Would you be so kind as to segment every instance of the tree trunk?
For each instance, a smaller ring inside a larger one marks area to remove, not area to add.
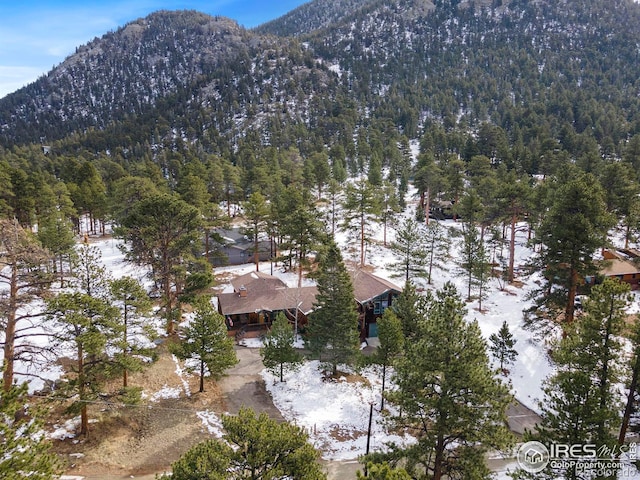
[[[425,225],[429,225],[430,202],[431,192],[431,188],[429,187],[426,192],[425,199],[424,211],[425,217]]]
[[[433,470],[433,480],[441,480],[443,475],[444,449],[444,440],[442,434],[438,434],[437,441],[435,448],[435,456]]]
[[[128,351],[128,306],[125,298],[124,304],[123,321],[124,321],[123,344],[124,351],[123,352],[125,359],[126,359]],[[125,363],[123,374],[123,388],[126,388],[128,385],[128,371]]]
[[[86,436],[88,435],[88,416],[86,398],[85,390],[86,384],[85,386],[86,381],[84,373],[84,367],[83,348],[81,344],[77,345],[78,369],[78,388],[79,400],[81,403],[81,427],[80,434]]]
[[[17,272],[17,267],[14,261],[11,273],[9,301],[9,309],[7,317],[7,322],[5,327],[4,352],[3,388],[6,393],[12,388],[14,375],[15,345],[16,318],[17,310],[18,281]]]
[[[511,230],[510,235],[509,254],[508,277],[509,284],[514,281],[514,274],[515,252],[516,224],[517,217],[514,211],[511,220]]]
[[[384,398],[386,374],[386,363],[383,363],[382,379],[381,394],[381,404],[380,411],[382,412],[384,409]]]
[[[200,378],[199,391],[200,393],[204,392],[204,367],[205,369],[204,361],[202,358],[200,361]]]
[[[575,299],[577,291],[578,275],[577,271],[572,266],[570,273],[570,282],[566,307],[565,312],[565,322],[568,324],[572,323],[574,319],[575,307]]]
[[[634,410],[634,405],[635,395],[638,385],[638,378],[640,374],[640,354],[637,354],[635,359],[629,391],[620,429],[618,443],[620,445],[624,444],[627,431],[631,416]]]
[[[365,221],[364,216],[365,215],[361,216],[361,225],[360,240],[361,246],[360,267],[364,267],[365,257],[365,252],[364,248],[365,242]]]

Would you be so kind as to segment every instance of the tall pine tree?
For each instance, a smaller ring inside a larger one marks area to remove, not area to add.
[[[397,363],[395,377],[396,390],[387,392],[388,400],[397,406],[399,414],[391,418],[397,427],[417,429],[420,441],[391,453],[392,457],[405,459],[405,467],[412,477],[439,480],[446,478],[463,478],[488,479],[492,475],[485,463],[485,453],[491,449],[502,449],[508,446],[510,437],[506,424],[506,409],[511,400],[508,388],[495,377],[486,352],[486,347],[477,322],[466,322],[464,305],[452,283],[447,283],[428,303],[425,316],[418,320],[418,335],[406,344],[404,357]]]
[[[629,286],[617,280],[606,279],[602,284],[594,287],[585,306],[585,314],[566,331],[553,355],[557,371],[545,382],[544,397],[540,404],[542,419],[531,439],[547,444],[555,443],[570,445],[591,444],[613,451],[617,442],[613,432],[620,426],[620,414],[621,408],[617,387],[620,377],[619,361],[622,350],[620,339],[629,303]],[[593,477],[579,470],[576,465],[556,466],[551,462],[544,471],[536,474],[535,478],[554,479],[559,476],[571,480]],[[522,472],[522,478],[534,478]]]
[[[306,343],[310,351],[326,366],[330,367],[331,371],[335,376],[339,364],[349,364],[353,362],[359,351],[358,316],[352,283],[342,259],[340,251],[335,242],[330,242],[319,263],[317,283],[318,293],[315,300],[314,311],[310,314]]]

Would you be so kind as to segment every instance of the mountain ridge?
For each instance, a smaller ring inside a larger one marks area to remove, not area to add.
[[[625,138],[640,131],[638,90],[640,30],[640,7],[630,0],[608,3],[597,0],[540,1],[374,0],[344,0],[327,12],[327,0],[314,0],[269,23],[248,31],[232,20],[191,11],[158,12],[132,22],[85,45],[38,81],[0,100],[0,141],[5,147],[22,143],[62,140],[71,134],[108,129],[127,119],[137,118],[148,127],[131,142],[160,141],[157,137],[180,136],[189,142],[202,141],[202,134],[214,130],[232,150],[240,138],[257,133],[267,146],[286,128],[306,130],[322,126],[321,138],[312,141],[328,145],[349,135],[341,125],[346,121],[355,126],[373,118],[385,118],[408,137],[416,137],[425,120],[473,126],[490,120],[516,137],[515,122],[519,130],[534,128],[525,122],[527,116],[540,116],[543,109],[550,136],[557,138],[567,123],[578,135],[591,128],[598,143],[613,143],[612,150]],[[149,138],[159,124],[161,133]],[[288,33],[297,25],[296,35]]]

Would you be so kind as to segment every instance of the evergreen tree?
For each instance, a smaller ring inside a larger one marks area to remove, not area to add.
[[[75,242],[72,223],[59,212],[54,211],[40,219],[37,236],[43,247],[47,248],[53,257],[52,262],[54,273],[58,273],[60,281],[60,287],[64,288],[64,261],[65,257],[69,258],[73,253],[73,249]]]
[[[42,248],[34,236],[25,230],[15,221],[0,219],[0,285],[4,291],[0,296],[0,323],[3,335],[1,344],[3,348],[3,389],[8,392],[14,381],[14,364],[23,354],[34,353],[35,346],[23,344],[23,340],[28,339],[29,335],[34,333],[38,323],[34,320],[44,314],[39,308],[23,308],[33,304],[36,299],[43,298],[49,289],[52,278],[45,270],[50,258],[49,252]]]
[[[514,278],[515,258],[515,241],[517,230],[517,223],[523,219],[526,212],[527,212],[532,192],[531,188],[525,178],[519,178],[512,169],[504,174],[499,174],[500,183],[498,187],[497,200],[498,207],[510,225],[509,250],[509,257],[507,275],[507,282],[513,282]]]
[[[494,377],[486,352],[486,345],[481,335],[477,322],[466,322],[464,306],[452,284],[448,283],[428,303],[425,316],[417,321],[418,335],[405,344],[405,354],[397,364],[394,378],[397,389],[387,393],[388,400],[396,405],[401,413],[392,417],[395,425],[418,429],[420,441],[405,448],[396,447],[389,456],[405,459],[404,467],[412,477],[439,480],[443,478],[465,478],[488,479],[491,474],[485,463],[485,453],[491,449],[502,449],[508,446],[510,437],[506,424],[506,409],[511,400],[507,387]]]
[[[387,244],[387,230],[389,225],[395,225],[395,216],[399,213],[400,209],[398,201],[397,192],[395,186],[388,181],[384,181],[380,189],[380,200],[381,214],[380,218],[383,225],[383,243],[386,248]]]
[[[303,359],[300,353],[296,351],[294,344],[295,340],[294,336],[294,332],[289,322],[284,314],[279,312],[269,331],[265,336],[264,345],[260,350],[264,367],[274,375],[279,375],[280,382],[283,382],[284,373],[290,371],[295,371],[302,363]]]
[[[503,320],[503,324],[498,332],[490,335],[489,340],[489,350],[500,364],[499,368],[503,373],[505,370],[505,366],[514,362],[518,354],[517,350],[513,348],[517,341],[510,332],[507,322]]]
[[[473,223],[465,221],[462,228],[462,254],[459,264],[463,271],[467,277],[467,301],[471,301],[472,297],[472,287],[478,287],[479,310],[481,310],[484,290],[490,274],[490,265],[488,256],[483,241],[478,234],[478,230]]]
[[[75,243],[72,219],[74,215],[74,210],[68,189],[63,182],[58,181],[51,186],[43,184],[40,199],[44,204],[39,207],[38,220],[38,229],[37,236],[43,246],[48,249],[52,256],[52,263],[53,271],[59,273],[61,289],[64,285],[64,260],[71,257]]]
[[[107,270],[102,261],[102,254],[99,248],[86,243],[82,243],[76,250],[71,262],[72,276],[70,284],[76,291],[81,292],[89,296],[104,299],[108,297],[109,291],[110,272]]]
[[[618,444],[621,445],[625,443],[627,432],[631,418],[636,410],[636,399],[638,394],[640,378],[640,320],[636,314],[633,323],[630,336],[630,340],[633,351],[627,368],[630,372],[630,376],[628,382],[628,390],[626,402],[618,438]]]
[[[432,200],[438,197],[438,195],[444,188],[444,179],[442,171],[436,162],[431,152],[425,151],[420,154],[415,169],[414,180],[414,184],[417,189],[420,196],[420,201],[419,206],[422,210],[424,214],[425,223],[428,224]]]
[[[14,385],[6,391],[0,389],[0,477],[5,480],[21,480],[27,478],[37,480],[52,480],[58,478],[61,472],[59,463],[54,455],[50,452],[50,445],[43,432],[44,425],[43,412],[30,405],[27,394],[27,383],[18,386]]]
[[[116,360],[109,353],[117,350],[116,345],[122,334],[122,325],[117,321],[118,311],[104,299],[93,297],[85,293],[75,293],[62,293],[48,301],[47,309],[50,322],[50,333],[57,351],[73,352],[69,381],[62,384],[60,392],[74,401],[68,411],[75,413],[79,412],[81,416],[81,435],[88,435],[88,403],[98,398],[105,381],[122,372]]]
[[[149,360],[155,359],[156,354],[151,342],[157,337],[157,334],[149,323],[149,316],[152,310],[152,304],[147,293],[137,280],[126,276],[109,282],[110,297],[112,304],[118,308],[120,312],[119,318],[122,325],[120,347],[120,362],[123,368],[123,387],[128,388],[128,372],[140,371]]]
[[[540,226],[537,236],[543,247],[539,256],[540,268],[544,269],[545,285],[541,291],[539,302],[547,306],[552,312],[564,305],[564,320],[568,325],[573,321],[575,298],[580,279],[596,273],[597,269],[594,258],[594,253],[605,245],[607,232],[612,225],[612,218],[606,211],[603,191],[598,182],[591,174],[572,174],[569,169],[568,178],[558,180],[552,193],[551,205]]]
[[[194,360],[198,365],[192,369],[198,371],[200,377],[199,392],[204,392],[204,378],[206,373],[217,379],[229,368],[235,365],[238,361],[233,346],[233,338],[228,336],[224,318],[214,310],[208,298],[202,297],[195,302],[195,316],[191,323],[183,327],[181,331],[181,341],[172,345],[172,352],[179,358],[185,360]]]
[[[387,367],[392,365],[395,360],[402,354],[404,347],[404,338],[401,321],[392,309],[385,309],[383,316],[377,321],[378,329],[378,337],[380,343],[373,356],[372,361],[377,364],[382,366],[382,396],[380,410],[384,411],[384,397],[386,382]]]
[[[264,413],[257,415],[250,409],[242,407],[237,416],[223,415],[221,421],[226,432],[221,440],[208,440],[197,445],[184,454],[178,461],[172,464],[172,474],[159,477],[166,480],[278,480],[286,478],[312,480],[322,480],[327,479],[318,462],[318,455],[308,440],[307,434],[299,427],[286,423],[280,423],[271,419]]]
[[[411,480],[411,476],[402,468],[391,468],[386,462],[382,463],[377,463],[369,462],[366,466],[366,473],[362,474],[359,470],[356,475],[358,480],[366,479],[373,480]]]
[[[163,295],[164,313],[167,323],[167,333],[173,333],[178,312],[174,310],[178,287],[184,277],[184,268],[192,258],[192,250],[195,246],[201,224],[201,216],[197,209],[178,198],[168,195],[160,194],[147,197],[136,204],[122,221],[120,235],[127,243],[126,258],[130,262],[151,267],[153,278],[160,284]]]
[[[246,232],[251,235],[254,244],[254,262],[256,267],[256,271],[259,271],[259,260],[260,258],[259,243],[260,234],[266,230],[270,210],[265,198],[260,192],[254,192],[243,205],[244,213],[245,218],[250,225]]]
[[[349,233],[352,238],[356,238],[360,247],[360,267],[365,266],[365,257],[366,247],[371,241],[373,235],[374,223],[378,220],[380,212],[380,199],[375,188],[365,179],[361,179],[352,184],[348,184],[345,190],[345,200],[343,204],[344,214],[341,226],[343,230]]]
[[[395,300],[391,308],[401,321],[403,334],[405,341],[409,341],[417,335],[418,330],[417,325],[419,320],[423,314],[427,301],[430,297],[430,292],[425,296],[420,295],[417,291],[414,283],[410,280],[406,282],[402,292]]]
[[[278,213],[279,221],[279,232],[283,238],[281,249],[289,251],[289,260],[297,260],[298,276],[298,287],[302,287],[303,268],[308,267],[309,263],[307,257],[317,246],[319,242],[321,227],[318,213],[313,204],[310,194],[306,191],[301,192],[298,187],[291,185],[285,190]]]
[[[606,279],[602,284],[594,287],[585,306],[585,314],[566,331],[553,355],[557,371],[545,382],[544,397],[540,404],[542,419],[531,439],[547,444],[556,443],[569,445],[590,444],[613,451],[617,441],[612,434],[619,425],[620,404],[616,386],[620,380],[619,360],[622,350],[620,335],[623,329],[630,298],[628,285],[616,280]],[[571,480],[591,477],[588,472],[581,472],[575,465],[554,467],[552,462],[545,470],[537,474],[535,478],[555,479],[559,476]]]
[[[352,363],[359,351],[358,316],[356,309],[353,288],[349,275],[343,262],[340,250],[332,241],[323,254],[319,264],[317,283],[318,293],[315,300],[314,309],[309,318],[306,343],[310,351],[325,365],[330,366],[333,374],[337,373],[338,364]]]
[[[390,268],[396,271],[405,278],[405,282],[414,277],[423,277],[427,275],[425,270],[426,262],[426,257],[425,230],[414,220],[407,218],[400,226],[396,233],[396,237],[390,246],[391,251],[400,258],[400,262],[390,265]]]
[[[447,234],[447,229],[438,221],[436,220],[429,223],[426,227],[424,234],[424,245],[427,263],[428,267],[427,272],[427,283],[431,284],[432,280],[433,266],[441,270],[445,270],[450,256],[449,248],[450,246],[450,241]]]

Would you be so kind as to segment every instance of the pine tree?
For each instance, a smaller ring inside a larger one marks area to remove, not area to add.
[[[110,295],[113,305],[119,309],[120,313],[119,319],[122,325],[121,337],[120,362],[123,368],[123,387],[128,388],[128,372],[140,371],[146,364],[156,356],[155,350],[152,346],[152,342],[158,335],[148,322],[152,308],[152,304],[147,293],[137,280],[126,276],[109,282]]]
[[[398,276],[403,275],[406,281],[415,277],[424,277],[427,275],[425,269],[427,260],[426,258],[425,229],[414,220],[406,218],[396,233],[396,239],[391,243],[390,248],[393,253],[400,258],[399,262],[390,265],[390,268],[398,272]]]
[[[284,381],[283,377],[285,372],[294,371],[302,364],[303,359],[300,353],[296,351],[294,344],[295,340],[294,336],[294,332],[289,322],[284,314],[279,312],[269,331],[265,336],[264,345],[260,350],[264,367],[274,375],[279,375],[280,382]]]
[[[402,292],[395,300],[391,308],[400,320],[405,341],[409,341],[417,335],[418,331],[418,321],[422,316],[427,303],[432,293],[427,292],[426,296],[420,295],[416,290],[415,284],[411,281],[406,282]]]
[[[338,364],[353,362],[359,351],[358,316],[356,309],[353,288],[349,275],[343,262],[340,251],[336,244],[331,242],[319,263],[317,283],[318,293],[315,300],[314,309],[309,318],[306,343],[310,351],[325,365],[330,366],[333,374],[337,373]]]
[[[369,462],[366,466],[366,474],[361,474],[363,472],[357,471],[357,480],[369,479],[370,480],[411,480],[411,476],[402,468],[392,468],[386,463],[377,463]]]
[[[199,211],[174,195],[156,194],[145,198],[136,204],[122,220],[119,234],[127,243],[126,257],[130,262],[151,267],[153,277],[161,286],[163,295],[164,313],[167,323],[167,334],[173,334],[178,312],[175,311],[176,290],[184,278],[184,269],[192,258],[192,251],[198,239],[202,221]]]
[[[619,415],[621,410],[617,388],[621,373],[618,364],[622,350],[620,335],[623,330],[629,301],[629,286],[617,280],[607,279],[601,284],[594,287],[585,306],[585,314],[566,331],[553,355],[557,371],[545,382],[544,397],[540,404],[542,419],[535,434],[529,438],[546,444],[557,443],[570,445],[585,444],[594,444],[598,449],[603,448],[613,451],[617,441],[612,432],[620,425]],[[537,474],[536,478],[556,479],[559,475],[570,480],[582,479],[585,472],[580,472],[575,465],[555,467],[551,463],[544,471]]]
[[[47,203],[42,208],[38,218],[38,229],[37,236],[43,246],[48,249],[52,256],[53,271],[59,274],[61,289],[64,285],[64,262],[65,258],[69,259],[72,255],[75,243],[72,220],[74,212],[73,205],[66,185],[59,181],[51,187],[44,188],[48,193],[43,200]]]
[[[257,272],[259,269],[259,260],[260,258],[259,243],[260,234],[264,233],[269,219],[269,207],[263,195],[259,192],[254,192],[243,205],[244,213],[245,218],[249,224],[247,232],[251,237],[254,243],[254,261]]]
[[[379,346],[377,347],[372,359],[373,362],[382,366],[382,396],[380,410],[384,411],[384,397],[386,382],[387,367],[392,365],[395,360],[402,354],[404,346],[404,338],[401,321],[392,309],[386,309],[377,323],[378,329]]]
[[[551,205],[543,220],[538,232],[538,241],[544,246],[538,258],[544,273],[546,282],[539,300],[553,311],[564,306],[564,320],[568,325],[573,321],[575,300],[579,280],[589,275],[595,274],[597,270],[594,258],[595,251],[605,245],[608,228],[613,225],[612,218],[607,212],[604,197],[604,193],[597,180],[590,174],[576,173],[569,170],[566,174],[568,178],[559,179],[552,194]],[[552,296],[546,293],[552,291]]]
[[[462,253],[459,265],[465,273],[467,277],[467,301],[471,301],[472,297],[472,287],[478,287],[479,311],[482,307],[482,298],[485,292],[485,288],[489,278],[490,272],[490,265],[488,256],[483,241],[479,235],[476,226],[471,222],[464,221],[462,231]]]
[[[352,184],[348,184],[345,190],[345,200],[343,204],[344,214],[341,228],[357,240],[360,247],[360,267],[365,266],[365,257],[366,247],[371,241],[374,225],[377,221],[380,213],[380,199],[375,188],[365,179],[361,179]]]
[[[489,340],[489,349],[495,359],[499,361],[500,366],[499,367],[500,371],[505,372],[505,366],[514,362],[518,354],[517,350],[513,348],[517,341],[510,332],[507,322],[503,320],[503,324],[498,332],[490,335]]]
[[[182,328],[180,342],[173,344],[171,348],[173,353],[179,358],[185,360],[189,359],[196,361],[198,366],[193,369],[199,371],[200,378],[199,392],[204,392],[204,378],[207,371],[213,378],[218,378],[229,368],[235,365],[238,361],[233,347],[234,343],[232,338],[228,336],[224,318],[214,310],[208,298],[202,297],[195,302],[195,316],[191,323]]]
[[[120,364],[108,353],[116,350],[116,343],[122,333],[122,326],[117,320],[118,310],[103,299],[90,296],[85,293],[62,293],[50,300],[47,305],[51,334],[57,351],[73,352],[71,367],[71,375],[68,382],[64,383],[59,393],[73,399],[69,412],[81,413],[81,435],[88,435],[88,403],[98,398],[105,381],[121,373]]]
[[[70,281],[70,286],[76,290],[89,296],[103,299],[108,297],[109,291],[110,272],[108,272],[102,261],[102,254],[100,249],[87,243],[82,243],[76,250],[71,262],[72,268],[72,277]]]
[[[446,270],[447,261],[450,256],[449,248],[450,246],[450,241],[447,234],[447,230],[439,221],[435,220],[426,225],[424,240],[425,253],[427,258],[428,271],[427,269],[427,283],[431,284],[432,280],[433,266],[442,270]]]
[[[43,412],[29,404],[27,393],[27,383],[18,386],[14,385],[7,390],[0,390],[0,478],[7,480],[21,480],[27,478],[37,480],[52,480],[59,477],[61,469],[56,457],[50,451],[50,445],[43,432],[44,425]]]
[[[35,319],[42,316],[43,312],[37,308],[24,308],[45,295],[53,278],[45,270],[51,256],[29,232],[25,231],[16,221],[0,219],[0,286],[7,292],[0,296],[0,310],[3,338],[1,344],[3,348],[3,389],[8,392],[14,381],[14,364],[26,350],[32,353],[35,348],[32,344],[23,349],[22,340],[34,333]]]
[[[636,402],[640,381],[640,320],[636,314],[631,331],[630,340],[633,350],[633,352],[627,368],[630,372],[627,397],[618,438],[618,444],[621,445],[625,443],[627,431],[632,416],[636,410]]]
[[[318,462],[318,454],[308,440],[308,436],[300,427],[286,423],[281,423],[269,418],[264,412],[258,415],[250,409],[242,407],[237,416],[223,415],[221,421],[226,432],[221,440],[216,439],[208,440],[197,445],[184,454],[178,461],[172,464],[172,474],[159,477],[165,480],[277,480],[285,478],[312,480],[322,480],[327,479]]]
[[[397,363],[394,378],[397,389],[387,393],[388,400],[397,406],[401,413],[392,417],[395,425],[417,429],[420,441],[405,448],[398,448],[389,455],[406,460],[403,465],[412,477],[439,480],[443,478],[465,478],[490,479],[490,472],[486,465],[484,455],[490,449],[502,449],[508,446],[510,437],[506,424],[506,409],[511,400],[508,388],[495,378],[486,353],[486,346],[476,321],[466,322],[464,305],[453,285],[448,282],[428,303],[425,316],[418,321],[418,335],[405,344],[405,356]]]

